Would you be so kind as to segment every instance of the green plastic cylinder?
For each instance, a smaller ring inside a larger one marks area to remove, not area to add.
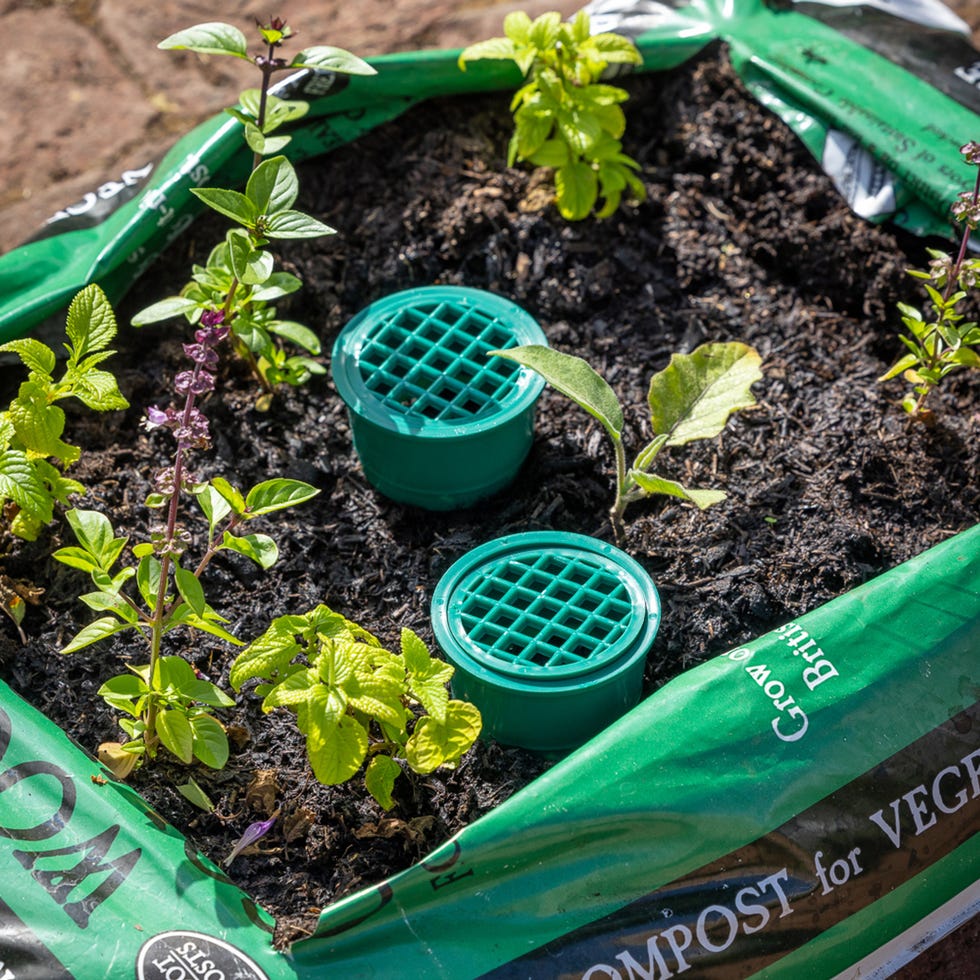
[[[532,446],[535,404],[545,384],[541,376],[488,352],[528,344],[548,343],[538,323],[517,304],[486,291],[463,287],[432,286],[395,293],[368,306],[349,322],[334,343],[332,362],[333,380],[348,409],[354,446],[369,483],[392,500],[438,511],[465,508],[502,489],[513,480]]]
[[[580,746],[636,704],[640,700],[645,662],[660,623],[660,597],[652,580],[640,565],[614,546],[583,535],[560,532],[535,532],[506,536],[474,549],[454,564],[439,581],[432,599],[432,622],[437,644],[456,671],[451,683],[454,697],[474,702],[483,716],[484,734],[501,742],[548,754],[560,754]]]

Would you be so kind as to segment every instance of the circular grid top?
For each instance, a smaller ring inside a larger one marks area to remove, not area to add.
[[[462,287],[425,287],[391,295],[361,311],[342,332],[334,349],[334,375],[344,401],[358,403],[363,411],[423,427],[482,423],[525,403],[526,397],[537,398],[544,380],[509,360],[490,356],[488,352],[529,343],[547,343],[542,330],[529,314],[516,304],[488,292]]]
[[[570,549],[547,550],[532,549],[507,553],[468,572],[452,593],[447,623],[473,659],[494,672],[525,678],[556,679],[591,672],[626,653],[646,622],[646,607],[640,587],[623,567],[601,554]]]

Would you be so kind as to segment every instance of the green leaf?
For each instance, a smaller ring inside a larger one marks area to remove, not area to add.
[[[386,812],[395,806],[392,794],[396,779],[402,772],[400,765],[393,759],[383,755],[377,755],[372,758],[365,771],[365,785],[371,795]]]
[[[219,638],[236,646],[243,646],[245,643],[220,626],[213,617],[213,611],[208,606],[204,616],[197,615],[187,605],[182,603],[171,615],[171,626],[184,625],[197,630]]]
[[[243,33],[235,27],[221,22],[207,22],[176,32],[159,43],[158,48],[168,50],[192,50],[200,54],[229,55],[250,60],[247,51],[247,42]]]
[[[962,347],[949,355],[948,360],[961,367],[974,368],[980,368],[980,355],[971,349],[966,347]]]
[[[273,566],[278,559],[278,548],[274,540],[269,536],[262,534],[236,535],[230,532],[225,531],[221,544],[217,550],[230,550],[249,558],[262,568],[267,569]]]
[[[193,755],[206,765],[214,769],[222,769],[227,762],[229,754],[229,745],[226,732],[221,724],[209,714],[204,713],[194,715],[190,721]]]
[[[181,688],[182,694],[195,702],[218,708],[231,707],[236,703],[216,685],[208,681],[195,678]]]
[[[745,344],[733,342],[704,344],[689,355],[675,354],[667,367],[652,378],[648,395],[653,430],[657,434],[668,433],[667,445],[682,445],[694,440],[710,438],[722,431],[731,413],[756,403],[750,388],[752,384],[761,379],[761,359],[757,352]]]
[[[909,353],[900,358],[892,367],[878,378],[878,382],[884,382],[893,378],[916,366],[919,362],[919,357],[913,353]]]
[[[272,255],[260,249],[255,248],[249,235],[239,230],[234,229],[228,233],[229,258],[232,271],[239,281],[245,285],[261,284],[267,280],[274,268],[274,259]]]
[[[249,148],[255,153],[262,156],[280,152],[290,143],[292,138],[286,135],[278,136],[266,136],[255,126],[250,124],[245,126],[245,140]]]
[[[252,300],[268,302],[296,292],[302,287],[302,281],[298,277],[286,272],[280,271],[273,273],[265,283],[253,289],[252,294]]]
[[[321,353],[321,345],[318,336],[310,329],[304,325],[293,321],[282,321],[276,320],[267,324],[267,330],[301,347],[310,353],[315,355]]]
[[[503,350],[496,350],[488,353],[512,360],[539,373],[549,384],[599,420],[614,441],[620,441],[624,424],[622,409],[615,393],[605,380],[582,358],[564,353],[542,345],[527,345]]]
[[[516,48],[514,42],[508,37],[495,37],[467,46],[461,53],[458,60],[458,64],[461,70],[466,71],[466,62],[481,60],[514,60],[516,56]]]
[[[193,778],[189,778],[188,782],[184,784],[178,784],[176,788],[191,804],[208,813],[213,812],[215,808],[214,804],[203,790]]]
[[[231,506],[225,498],[210,484],[206,484],[193,494],[209,523],[209,535],[213,536],[216,525],[231,512]]]
[[[163,745],[182,761],[186,764],[190,764],[194,758],[193,743],[193,736],[190,723],[185,713],[178,709],[166,709],[159,712],[156,722],[157,733]]]
[[[539,148],[527,156],[528,161],[536,166],[559,168],[569,163],[569,150],[566,144],[558,139],[550,139],[540,144]]]
[[[70,342],[71,364],[79,361],[91,352],[104,350],[115,336],[117,331],[116,319],[111,305],[102,289],[97,284],[90,284],[76,294],[69,308],[66,323],[66,332]]]
[[[128,409],[129,404],[119,391],[116,379],[110,372],[99,370],[88,369],[75,378],[72,393],[88,407],[96,411],[106,411]]]
[[[99,570],[99,566],[86,549],[75,547],[65,547],[54,552],[52,557],[69,566],[90,573]]]
[[[406,760],[413,770],[421,774],[431,773],[439,766],[457,761],[474,743],[482,728],[482,720],[479,710],[468,702],[453,700],[448,703],[446,722],[442,723],[429,716],[422,717],[417,723],[414,731],[405,748]]]
[[[404,628],[401,635],[401,648],[406,667],[409,691],[420,703],[427,713],[440,722],[445,722],[449,698],[446,686],[455,671],[451,665],[432,657],[423,641],[410,629]]]
[[[137,586],[147,606],[151,612],[156,609],[161,573],[161,561],[152,555],[148,555],[141,558],[138,565],[136,578]]]
[[[132,624],[121,621],[114,617],[103,617],[89,624],[77,633],[73,639],[60,651],[65,654],[73,653],[90,645],[105,639],[114,634],[124,630],[134,628]]]
[[[66,519],[81,547],[93,557],[102,571],[108,572],[116,562],[129,539],[115,537],[111,523],[105,515],[98,511],[76,508],[66,512]]]
[[[676,482],[634,469],[629,471],[629,477],[648,495],[660,494],[680,498],[694,503],[699,509],[703,510],[726,499],[726,493],[718,490],[689,489]]]
[[[0,454],[0,499],[11,500],[41,523],[45,524],[52,520],[54,501],[45,484],[39,477],[25,454],[21,450],[9,449]]]
[[[8,342],[0,346],[0,352],[11,352],[17,354],[23,363],[29,370],[49,377],[56,366],[56,356],[53,351],[42,342],[32,338],[23,338]]]
[[[79,600],[96,612],[111,612],[128,623],[136,626],[138,622],[138,612],[122,597],[116,593],[101,591],[80,595]]]
[[[567,164],[559,168],[555,175],[555,184],[558,209],[564,219],[571,221],[581,220],[588,216],[596,201],[598,194],[598,184],[597,175],[590,165],[580,161]]]
[[[211,480],[210,484],[217,492],[230,506],[236,515],[244,515],[246,508],[246,504],[245,500],[237,489],[232,486],[228,481],[221,477],[216,477]]]
[[[307,751],[314,774],[318,781],[325,785],[337,785],[345,782],[357,772],[365,757],[368,746],[368,735],[363,726],[352,717],[344,715],[335,723],[330,723],[318,717],[312,719],[307,735]]]
[[[300,239],[320,237],[335,234],[335,229],[312,217],[301,212],[292,210],[286,210],[272,214],[264,224],[263,229],[266,236],[272,239]]]
[[[530,26],[528,37],[528,42],[540,51],[546,50],[554,47],[559,35],[561,24],[561,14],[555,11],[551,11],[537,17]]]
[[[245,499],[246,517],[250,519],[260,515],[283,509],[300,504],[309,500],[320,493],[320,490],[302,481],[280,478],[261,482],[250,490]]]
[[[135,328],[179,316],[192,314],[199,308],[199,304],[196,300],[181,296],[172,296],[146,307],[133,317],[130,322]]]
[[[642,56],[633,41],[623,35],[612,33],[601,33],[592,36],[590,40],[604,61],[610,64],[617,63],[638,64],[642,63]]]
[[[296,639],[297,624],[294,617],[280,617],[273,620],[268,629],[251,643],[237,656],[230,669],[229,682],[234,690],[239,690],[244,682],[251,678],[271,679],[283,670],[290,661],[304,649]]]
[[[229,218],[250,229],[254,227],[260,212],[248,197],[236,191],[216,188],[201,188],[193,187],[189,190],[209,207]]]
[[[65,426],[65,413],[57,406],[49,403],[46,386],[34,381],[27,381],[21,385],[16,399],[9,404],[8,417],[14,425],[16,434],[28,452],[36,455],[53,457],[67,464],[75,462],[81,454],[78,448],[66,443],[60,438]]]
[[[246,186],[245,194],[257,214],[271,216],[290,208],[298,195],[299,185],[294,166],[283,156],[278,156],[262,162],[252,173]]]
[[[175,581],[179,594],[197,616],[203,615],[206,605],[206,600],[203,589],[199,580],[191,571],[182,568],[175,563],[174,568]]]
[[[289,64],[291,68],[309,68],[346,74],[367,76],[377,74],[376,70],[369,64],[346,50],[331,46],[313,46],[298,53]]]

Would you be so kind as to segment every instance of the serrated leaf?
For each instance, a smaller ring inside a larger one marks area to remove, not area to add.
[[[427,713],[441,722],[445,722],[449,696],[446,686],[455,671],[451,665],[432,657],[424,643],[412,630],[406,628],[402,630],[401,647],[406,669],[409,690],[412,696],[417,699]]]
[[[16,399],[11,402],[7,414],[14,426],[17,438],[21,441],[27,452],[43,457],[51,456],[69,465],[81,456],[80,449],[65,442],[60,438],[65,426],[65,415],[62,409],[48,402],[48,393],[44,386],[36,382],[28,381],[21,385]]]
[[[280,478],[260,482],[250,490],[245,499],[246,517],[251,518],[300,504],[309,500],[320,493],[320,490],[302,481]]]
[[[88,407],[96,411],[105,411],[122,410],[129,407],[129,403],[120,392],[115,376],[106,371],[89,369],[74,379],[73,394]]]
[[[346,50],[331,46],[313,46],[298,53],[291,61],[290,68],[307,68],[324,71],[328,71],[346,74],[367,76],[377,74],[376,70],[369,64]]]
[[[169,50],[192,50],[201,54],[228,55],[248,59],[247,42],[243,33],[234,26],[219,22],[208,22],[199,24],[172,34],[158,44],[158,48]]]
[[[50,376],[56,365],[56,356],[53,351],[42,342],[32,338],[21,338],[0,345],[0,352],[11,352],[17,354],[23,363],[29,370],[43,375]]]
[[[516,48],[514,43],[509,37],[495,37],[468,46],[459,54],[458,65],[461,70],[466,71],[466,62],[482,60],[515,60]]]
[[[755,404],[756,400],[751,391],[751,385],[761,379],[761,359],[757,352],[745,344],[733,342],[704,344],[689,355],[674,354],[668,366],[651,379],[648,397],[654,434],[668,434],[667,445],[682,445],[695,440],[710,438],[721,432],[732,412]]]
[[[423,716],[417,723],[414,731],[405,748],[406,760],[413,770],[421,774],[431,773],[439,766],[457,761],[474,743],[482,728],[482,718],[478,709],[467,702],[454,700],[449,702],[446,721],[441,723],[431,716]]]
[[[372,758],[365,771],[365,786],[371,795],[386,812],[394,807],[394,801],[392,795],[395,783],[402,771],[400,766],[395,760],[383,755],[377,755]]]
[[[41,523],[46,524],[52,519],[54,502],[44,482],[40,479],[31,463],[21,450],[9,449],[0,454],[0,499],[11,500]]]
[[[503,350],[489,351],[490,354],[510,359],[537,372],[555,389],[573,401],[599,421],[614,440],[620,440],[624,423],[623,412],[615,392],[601,376],[582,358],[564,353],[542,345],[526,345]]]
[[[66,323],[66,333],[70,342],[69,348],[71,364],[81,360],[90,352],[104,350],[115,336],[117,331],[116,319],[111,305],[102,289],[97,284],[90,284],[77,293],[69,307]]]
[[[726,493],[718,490],[686,488],[679,483],[634,469],[630,471],[629,475],[638,486],[648,495],[660,494],[676,497],[690,501],[703,510],[726,499]]]
[[[236,658],[230,669],[229,681],[233,689],[237,691],[250,678],[271,679],[279,673],[304,649],[296,638],[296,624],[289,619],[281,617],[272,622],[267,630],[246,647]]]
[[[368,735],[362,725],[350,716],[344,715],[335,723],[327,723],[318,718],[312,719],[307,735],[307,751],[314,774],[318,781],[325,785],[338,785],[348,780],[357,772],[364,760],[368,746]]]

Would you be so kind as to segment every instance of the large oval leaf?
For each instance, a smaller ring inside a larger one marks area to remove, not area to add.
[[[704,344],[688,355],[675,354],[666,368],[651,379],[648,397],[654,434],[667,434],[666,445],[681,445],[694,440],[710,438],[721,432],[732,412],[753,405],[756,401],[750,389],[751,385],[762,378],[760,355],[752,348],[740,342]]]

